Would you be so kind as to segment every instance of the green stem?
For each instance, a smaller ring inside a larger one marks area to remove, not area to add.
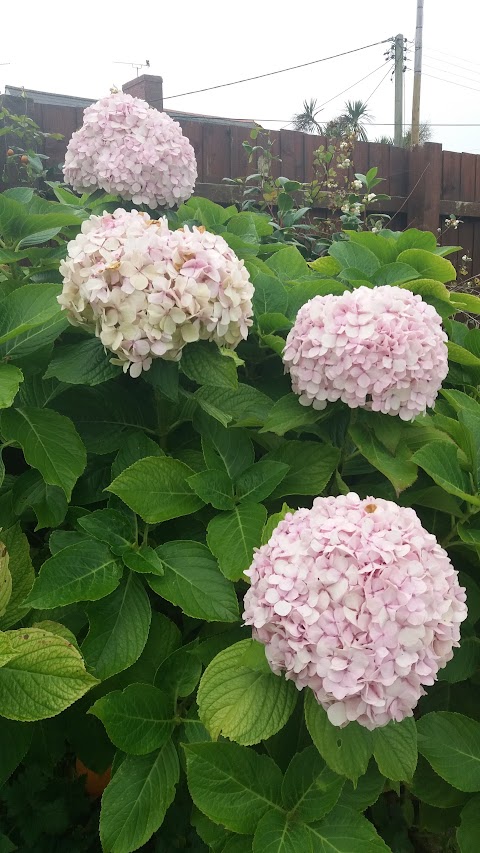
[[[441,543],[442,547],[446,549],[450,545],[455,544],[451,541],[458,536],[458,529],[459,525],[463,524],[480,511],[480,507],[476,507],[474,508],[469,508],[456,522],[453,526],[449,534],[443,539]],[[457,544],[457,541],[454,542]]]

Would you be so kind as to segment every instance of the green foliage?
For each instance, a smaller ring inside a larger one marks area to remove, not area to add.
[[[478,845],[480,722],[475,698],[480,672],[478,553],[480,548],[480,471],[479,334],[452,319],[459,311],[480,312],[480,299],[447,289],[453,273],[431,234],[414,229],[377,234],[348,227],[321,258],[296,226],[298,182],[279,177],[271,185],[261,177],[264,210],[228,208],[195,197],[169,215],[172,227],[199,225],[223,236],[245,261],[255,287],[253,329],[235,353],[203,340],[186,346],[179,364],[157,359],[139,379],[123,375],[97,338],[67,325],[56,300],[60,288],[59,261],[86,215],[118,203],[100,193],[78,197],[56,183],[49,185],[58,201],[45,201],[23,186],[0,196],[0,532],[9,561],[0,559],[0,853],[16,849],[44,853],[97,853],[130,853],[141,848],[164,853],[177,849],[216,853],[378,853],[426,848],[451,851],[455,832],[459,853],[471,853]],[[446,547],[468,593],[470,611],[460,646],[410,718],[370,731],[355,722],[336,728],[309,689],[300,695],[291,681],[271,671],[264,649],[241,620],[254,550],[266,543],[285,514],[310,505],[316,496],[351,492],[388,498],[416,510],[425,526]],[[412,423],[335,403],[320,411],[300,405],[283,370],[281,355],[297,311],[309,298],[353,290],[360,283],[406,287],[437,308],[449,333],[450,372],[434,412]],[[88,798],[74,768],[78,756],[96,774],[113,767],[101,804]],[[378,183],[376,169],[356,178],[369,193]],[[274,202],[282,219],[274,225],[268,209]],[[328,148],[319,158],[328,170]]]

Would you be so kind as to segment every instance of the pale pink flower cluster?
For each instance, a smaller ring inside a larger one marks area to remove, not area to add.
[[[310,686],[333,725],[341,727],[354,720],[369,730],[411,715],[426,686],[434,683],[438,671],[450,660],[460,638],[459,625],[467,617],[465,590],[459,586],[458,576],[445,551],[421,525],[415,511],[382,499],[361,499],[355,493],[337,497],[316,498],[312,508],[288,513],[275,529],[268,543],[256,551],[250,570],[251,586],[246,594],[244,620],[253,627],[253,636],[266,645],[267,660],[275,673],[286,672],[286,677],[293,680],[299,690]]]
[[[145,204],[152,208],[159,206],[174,206],[188,199],[192,194],[197,176],[196,160],[193,148],[182,132],[180,125],[169,116],[151,107],[144,101],[118,91],[85,109],[83,126],[71,136],[66,154],[64,168],[65,181],[79,192],[100,188],[137,204]]]
[[[67,312],[71,324],[91,327],[104,346],[115,354],[114,363],[119,363],[134,377],[149,369],[155,356],[177,361],[186,343],[202,339],[211,340],[222,346],[233,348],[246,337],[251,324],[253,287],[243,261],[238,259],[223,238],[201,228],[170,230],[166,218],[154,221],[145,213],[118,209],[113,214],[93,215],[83,223],[81,233],[68,244],[68,255],[59,268],[64,278],[63,289],[58,301]]]
[[[395,286],[382,286],[371,288],[362,286],[352,292],[348,291],[339,296],[329,295],[315,297],[301,307],[286,342],[283,358],[286,369],[291,374],[293,390],[300,395],[300,403],[324,410],[326,404],[340,399],[352,408],[361,407],[411,420],[433,405],[442,382],[448,373],[447,337],[442,328],[441,319],[433,307],[409,291]]]

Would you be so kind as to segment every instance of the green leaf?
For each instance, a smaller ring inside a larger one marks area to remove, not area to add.
[[[19,848],[14,844],[0,831],[0,853],[13,853]]]
[[[233,490],[233,485],[229,477],[226,472],[220,470],[212,469],[213,470],[202,471],[188,478],[188,484],[204,503],[209,503],[216,508],[222,510],[233,509],[234,505]]]
[[[428,713],[417,722],[418,738],[418,749],[440,776],[447,782],[462,791],[480,791],[480,723],[461,714],[444,711]]]
[[[0,631],[5,630],[18,622],[30,610],[23,603],[33,585],[35,577],[30,555],[30,546],[26,536],[22,531],[19,524],[1,532],[1,540],[7,549],[9,556],[9,569],[12,579],[12,593],[5,613],[0,619]]]
[[[252,503],[245,503],[236,507],[232,512],[218,514],[209,522],[207,530],[207,543],[211,551],[217,558],[221,569],[224,575],[231,580],[239,580],[252,561],[254,547],[260,544],[261,536],[267,513],[264,505]]]
[[[35,628],[24,628],[17,631],[10,631],[0,635],[0,665],[3,653],[13,651],[13,654],[7,662],[0,666],[0,715],[14,720],[29,721],[44,719],[59,714],[82,696],[97,683],[96,679],[87,673],[81,655],[73,645],[61,637]]]
[[[204,504],[188,485],[188,478],[193,474],[192,470],[180,461],[165,457],[147,457],[136,462],[120,474],[107,489],[122,499],[133,511],[137,513],[148,523],[158,523],[193,513]],[[148,490],[144,487],[148,482]]]
[[[281,482],[289,471],[289,467],[285,464],[268,459],[262,459],[241,474],[236,483],[236,496],[241,501],[259,502],[263,500],[269,496]]]
[[[256,829],[251,850],[255,853],[295,853],[311,851],[310,833],[307,827],[303,824],[290,821],[289,816],[281,811],[268,811],[259,822]]]
[[[329,248],[329,255],[333,257],[345,268],[352,267],[358,269],[367,280],[371,278],[377,271],[380,267],[380,260],[369,248],[350,241],[338,241],[333,243]]]
[[[68,326],[68,321],[64,315],[55,315],[49,320],[11,339],[0,345],[0,357],[4,359],[8,358],[16,361],[18,366],[26,370],[27,364],[32,371],[32,359],[28,358],[41,350],[46,359],[50,359],[50,348],[53,343]],[[43,371],[47,365],[40,361],[39,370]]]
[[[438,677],[440,681],[444,681],[453,684],[466,680],[475,674],[480,665],[480,639],[474,636],[468,637],[462,638],[460,647],[454,650],[453,658],[448,662],[445,668],[440,671]],[[471,612],[470,601],[469,602],[469,613]]]
[[[396,244],[398,252],[402,252],[408,249],[421,249],[430,253],[435,251],[437,247],[437,242],[434,234],[430,232],[420,230],[415,228],[411,228],[401,233]]]
[[[21,382],[23,382],[23,374],[21,370],[13,365],[9,364],[0,364],[0,409],[7,408],[12,405],[14,399],[17,393]]]
[[[45,482],[38,471],[30,469],[17,478],[14,484],[13,493],[14,511],[19,516],[23,514],[28,507],[32,508],[37,518],[36,531],[48,527],[56,527],[64,521],[69,506],[64,492],[59,487],[50,485]]]
[[[336,468],[340,458],[340,453],[339,449],[327,444],[307,441],[287,441],[274,451],[270,452],[266,458],[286,464],[291,468],[289,472],[272,494],[272,498],[278,498],[289,495],[318,495],[324,490]]]
[[[154,359],[149,371],[143,373],[142,377],[147,383],[160,392],[162,396],[175,403],[178,401],[179,391],[179,366],[177,362],[170,362],[160,358]]]
[[[287,513],[292,513],[296,510],[291,509],[286,503],[283,503],[282,508],[279,512],[270,515],[264,527],[262,535],[261,544],[262,545],[266,544],[271,537],[274,530],[277,526],[285,517]]]
[[[456,447],[450,443],[437,441],[420,449],[412,456],[412,462],[417,464],[441,487],[450,494],[455,495],[472,504],[480,506],[480,497],[469,493],[469,481],[467,475],[460,467],[458,460]]]
[[[397,243],[393,238],[384,236],[384,233],[378,234],[367,231],[361,231],[357,232],[348,230],[347,233],[351,242],[364,246],[374,253],[383,265],[388,265],[395,261],[398,253]]]
[[[141,430],[133,430],[123,434],[121,447],[112,465],[111,471],[112,477],[116,478],[127,468],[142,458],[156,456],[165,456],[164,452],[155,441],[150,438]]]
[[[9,556],[5,546],[0,540],[0,616],[4,616],[10,600],[12,592],[12,576],[9,567]]]
[[[254,463],[254,452],[253,445],[246,431],[234,428],[228,429],[211,419],[204,416],[199,420],[199,428],[202,438],[202,447],[206,464],[209,469],[218,469],[226,472],[231,480],[235,480],[239,475]]]
[[[419,755],[417,766],[412,782],[409,784],[409,788],[416,797],[423,802],[435,807],[449,809],[464,804],[466,799],[467,795],[453,787],[436,774],[426,759]]]
[[[123,760],[104,793],[100,817],[100,836],[104,853],[131,853],[144,845],[162,824],[167,810],[173,801],[180,771],[177,753],[172,742],[168,741],[159,751],[143,756],[128,756]]]
[[[469,313],[480,314],[480,297],[470,294],[454,291],[451,295],[451,301],[458,309],[460,311],[464,310]]]
[[[17,336],[60,316],[60,307],[56,298],[62,289],[59,284],[28,284],[15,290],[0,301],[0,345]]]
[[[365,458],[376,468],[389,479],[398,494],[410,486],[417,479],[417,466],[410,459],[410,453],[408,449],[403,443],[398,445],[392,454],[377,439],[374,433],[368,428],[368,422],[366,418],[364,423],[358,422],[350,426],[349,433],[353,441]]]
[[[102,598],[110,593],[118,586],[123,570],[105,544],[92,540],[87,540],[70,545],[45,561],[42,566],[26,602],[29,606],[39,609],[44,609],[67,605],[79,601],[94,601]]]
[[[204,386],[195,391],[194,398],[209,415],[212,408],[228,418],[227,424],[230,420],[235,421],[237,426],[262,426],[267,418],[272,405],[272,400],[260,391],[249,385],[239,383],[238,388],[234,390]]]
[[[127,686],[123,691],[114,691],[98,699],[89,711],[101,720],[112,743],[124,752],[135,755],[144,755],[159,749],[169,740],[174,728],[175,709],[171,698],[152,685],[135,683]]]
[[[480,367],[480,358],[473,353],[461,346],[448,340],[447,344],[449,360],[468,367]]]
[[[47,483],[62,488],[70,501],[72,489],[86,465],[86,455],[84,446],[72,422],[67,418],[52,410],[32,407],[25,407],[3,411],[0,427],[5,440],[18,442],[22,448],[26,460],[29,465],[38,469]]]
[[[329,768],[314,746],[310,746],[294,756],[289,765],[282,784],[282,798],[285,809],[289,812],[294,814],[295,819],[311,823],[322,819],[336,804],[343,788],[344,780]]]
[[[341,795],[339,800],[339,804],[360,812],[364,811],[376,802],[385,787],[385,779],[378,769],[375,761],[372,759],[369,763],[366,773],[360,777],[356,784],[350,781],[346,781]]]
[[[310,407],[302,406],[299,402],[298,394],[289,393],[275,402],[265,422],[262,432],[272,432],[282,437],[286,432],[316,423],[318,422],[321,417],[317,411]]]
[[[332,279],[321,280],[314,278],[312,280],[293,282],[289,288],[288,293],[288,310],[287,314],[289,318],[295,318],[301,306],[310,300],[317,296],[323,296],[331,294],[336,295],[340,295],[344,293],[346,289],[346,285],[340,281]]]
[[[461,823],[456,832],[456,836],[459,847],[460,853],[477,853],[478,849],[478,841],[480,837],[480,796],[476,795],[464,807],[461,813]]]
[[[297,248],[293,246],[289,246],[277,252],[266,261],[266,266],[283,281],[291,280],[309,273],[309,268],[305,260]]]
[[[275,675],[268,669],[257,669],[245,664],[245,654],[254,641],[250,640],[243,640],[221,651],[208,666],[201,680],[197,697],[200,718],[213,739],[217,740],[220,735],[243,745],[255,744],[272,736],[284,726],[293,711],[297,697],[294,685],[283,678]]]
[[[126,580],[112,593],[101,601],[87,607],[90,629],[82,645],[82,650],[87,666],[99,679],[103,680],[126,669],[138,660],[147,642],[152,614],[149,599],[141,581],[134,574],[129,573]]]
[[[197,743],[184,746],[187,762],[187,776],[190,793],[195,805],[214,822],[223,824],[226,828],[238,833],[247,835],[253,833],[259,821],[267,811],[280,809],[281,772],[277,766],[270,758],[233,743]]]
[[[366,771],[373,749],[370,732],[363,727],[356,723],[349,723],[345,728],[339,728],[331,724],[325,711],[317,702],[312,692],[308,691],[305,702],[305,718],[307,727],[314,744],[329,766],[333,771],[350,779],[355,783]]]
[[[372,824],[356,812],[339,805],[320,823],[308,827],[312,842],[312,849],[321,853],[371,853],[391,853],[390,849],[380,837]]]
[[[423,249],[413,248],[401,251],[397,258],[397,262],[407,264],[413,267],[423,278],[432,279],[445,283],[456,280],[456,272],[451,262],[441,257]]]
[[[27,724],[11,720],[2,719],[0,726],[0,789],[15,770],[25,756],[31,744],[33,732],[33,727]],[[0,853],[2,848],[0,843]]]
[[[292,323],[283,313],[265,313],[258,317],[259,328],[262,334],[266,334],[282,330],[288,330],[292,327]]]
[[[419,278],[419,273],[410,265],[402,263],[387,263],[378,270],[373,277],[372,281],[376,286],[387,285],[399,285]]]
[[[255,289],[254,295],[252,300],[255,317],[259,318],[266,314],[283,314],[287,311],[288,299],[287,292],[283,283],[275,276],[271,274],[269,275],[259,271],[255,271],[252,277]]]
[[[234,361],[224,357],[216,344],[203,341],[197,341],[184,348],[180,364],[183,373],[190,379],[200,385],[212,385],[216,387],[236,388],[238,384],[237,371]]]
[[[56,378],[63,382],[75,385],[79,384],[84,385],[95,386],[121,374],[121,368],[110,363],[109,357],[101,343],[97,338],[91,337],[86,340],[67,345],[61,346],[55,349],[53,357],[43,378]]]
[[[228,581],[220,571],[216,561],[208,549],[203,544],[193,541],[180,540],[166,543],[158,547],[156,551],[164,566],[164,576],[148,578],[149,584],[156,593],[180,608],[188,616],[209,621],[230,622],[238,620],[238,604],[233,585]]]
[[[417,731],[413,716],[405,719],[400,723],[391,722],[385,726],[376,729],[372,732],[374,757],[382,774],[393,781],[410,781],[415,771],[418,756],[417,743]]]
[[[142,574],[151,574],[163,576],[164,572],[164,567],[156,551],[148,545],[143,544],[138,548],[131,548],[124,551],[122,557],[124,564],[133,571]]]
[[[162,691],[173,695],[174,699],[190,696],[195,689],[200,679],[202,668],[201,662],[195,653],[199,641],[194,641],[175,650],[162,661],[155,674],[154,684],[162,689]]]
[[[341,264],[332,257],[330,256],[324,256],[319,258],[318,258],[308,264],[308,266],[316,272],[326,277],[336,276],[341,269]]]
[[[137,534],[135,516],[112,509],[100,509],[79,518],[78,523],[88,535],[108,545],[115,555],[121,555],[136,542]]]

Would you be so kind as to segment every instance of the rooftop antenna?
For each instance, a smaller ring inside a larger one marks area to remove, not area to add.
[[[135,62],[137,63],[119,62],[114,62],[114,64],[121,64],[128,65],[136,69],[136,76],[138,77],[140,69],[144,68],[150,68],[150,61],[146,58],[145,63],[141,63]]]

